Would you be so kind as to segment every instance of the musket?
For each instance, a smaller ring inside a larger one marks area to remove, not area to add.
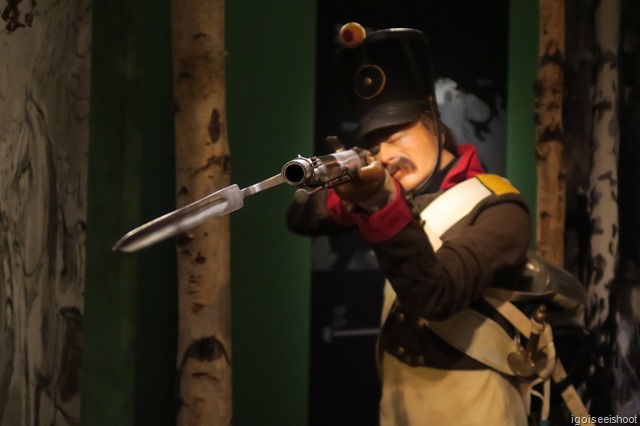
[[[155,219],[134,229],[123,236],[113,247],[113,251],[130,252],[137,251],[184,232],[213,218],[225,215],[244,207],[244,198],[283,183],[299,187],[295,194],[295,201],[305,202],[310,194],[345,183],[352,179],[360,168],[366,166],[372,159],[371,152],[357,147],[347,150],[340,148],[335,152],[327,155],[308,157],[298,156],[284,164],[279,174],[242,189],[236,183],[214,192],[197,201]],[[327,142],[335,145],[336,141],[331,140]]]

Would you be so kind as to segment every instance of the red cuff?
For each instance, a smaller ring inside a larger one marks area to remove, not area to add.
[[[340,224],[346,226],[353,225],[356,223],[354,219],[354,214],[347,210],[342,201],[333,189],[328,189],[328,194],[327,198],[326,203],[327,212],[332,216],[334,220]]]
[[[401,189],[399,183],[394,180],[396,187],[396,195],[393,200],[380,210],[370,215],[353,215],[363,237],[367,242],[374,243],[379,243],[388,240],[399,232],[413,220],[413,215],[410,208],[403,198]]]
[[[409,207],[402,196],[402,191],[398,182],[394,180],[396,188],[396,195],[393,200],[380,210],[370,215],[353,213],[347,210],[341,200],[333,190],[329,190],[329,194],[327,198],[327,209],[330,215],[338,222],[344,225],[348,225],[357,224],[362,236],[367,242],[374,243],[379,243],[388,240],[413,221],[413,215]]]

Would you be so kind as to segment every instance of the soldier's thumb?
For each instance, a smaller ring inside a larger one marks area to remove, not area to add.
[[[377,162],[373,162],[359,170],[357,180],[363,183],[385,182],[386,177],[387,173],[381,163]]]

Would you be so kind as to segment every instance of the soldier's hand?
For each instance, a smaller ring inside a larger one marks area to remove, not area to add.
[[[358,174],[350,181],[334,188],[337,195],[348,204],[356,205],[365,210],[371,212],[381,209],[395,197],[396,193],[396,188],[393,180],[381,163],[375,161],[359,170]]]

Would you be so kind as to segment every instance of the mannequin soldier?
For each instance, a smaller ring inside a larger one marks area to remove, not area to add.
[[[513,378],[500,373],[458,350],[433,331],[430,324],[450,319],[462,310],[471,309],[493,319],[507,331],[514,332],[499,314],[481,298],[484,292],[501,281],[515,280],[524,265],[531,236],[530,214],[523,198],[507,182],[483,182],[488,196],[468,208],[469,212],[435,237],[424,214],[430,204],[459,184],[483,173],[475,148],[469,145],[456,145],[450,132],[440,120],[436,104],[428,41],[421,32],[411,29],[391,29],[366,33],[358,24],[348,24],[341,29],[340,38],[344,46],[338,56],[338,64],[346,78],[348,95],[353,102],[359,121],[358,146],[370,150],[376,161],[361,169],[351,182],[312,195],[306,204],[292,204],[286,219],[292,231],[307,235],[316,235],[356,228],[373,249],[387,281],[379,351],[383,389],[380,410],[380,425],[461,425],[524,426],[527,422],[526,406]],[[446,206],[440,206],[442,217],[450,216]]]

